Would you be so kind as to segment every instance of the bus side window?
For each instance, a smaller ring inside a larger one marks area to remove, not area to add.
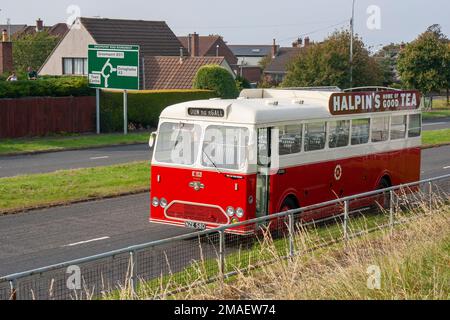
[[[329,122],[329,148],[336,148],[345,147],[349,145],[350,131],[350,122],[349,120],[346,120],[342,121],[335,121]]]
[[[358,145],[365,144],[369,142],[370,132],[370,119],[355,119],[357,120],[352,120],[352,135],[351,142],[352,140],[352,145]]]
[[[372,142],[375,143],[380,142],[384,142],[389,140],[389,117],[379,117],[377,118],[373,118],[372,121]]]
[[[288,125],[279,127],[279,155],[286,155],[300,153],[301,151],[303,140],[303,129],[302,125]]]
[[[305,151],[307,152],[312,151],[321,150],[325,148],[326,140],[326,122],[318,122],[316,123],[310,123],[305,125]]]
[[[408,137],[411,138],[415,137],[419,137],[421,136],[422,126],[422,119],[420,114],[409,115],[409,128]]]
[[[406,137],[407,117],[408,116],[392,116],[391,121],[391,140],[394,140],[405,139]]]

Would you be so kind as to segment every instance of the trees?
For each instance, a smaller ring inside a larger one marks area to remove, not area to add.
[[[38,70],[42,65],[58,43],[58,37],[50,35],[47,31],[37,32],[38,33],[24,35],[14,41],[13,48],[13,53],[14,67],[18,73],[26,73],[27,67],[32,67],[34,70]]]
[[[447,87],[447,100],[449,99],[448,94],[448,89],[450,85],[450,49],[448,40],[441,30],[439,25],[434,25],[430,27],[415,40],[406,46],[405,50],[401,52],[398,63],[398,67],[402,81],[406,86],[420,90],[425,94],[438,91]]]
[[[193,89],[206,89],[215,91],[218,96],[222,98],[228,99],[232,99],[236,98],[239,94],[236,83],[232,75],[224,68],[220,66],[216,65],[206,65],[199,69],[194,80]]]
[[[312,45],[302,52],[299,56],[289,63],[286,78],[281,86],[288,87],[325,86],[336,86],[347,89],[350,85],[350,63],[349,59],[350,45],[350,40],[351,34],[347,31],[337,31],[321,43]],[[354,39],[353,86],[360,86],[381,85],[383,82],[383,75],[382,70],[378,62],[370,55],[363,42],[357,35]]]

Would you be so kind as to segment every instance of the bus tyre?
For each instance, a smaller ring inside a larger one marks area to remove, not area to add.
[[[298,209],[298,206],[294,199],[289,197],[285,199],[281,207],[281,212],[284,212],[296,209]]]

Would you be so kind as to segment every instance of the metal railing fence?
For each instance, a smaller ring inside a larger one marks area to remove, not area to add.
[[[302,253],[296,242],[296,234],[312,226],[312,237],[320,238],[320,243],[336,243],[337,239],[346,242],[351,239],[385,227],[393,229],[395,225],[404,222],[397,213],[413,209],[432,210],[446,201],[450,200],[450,174],[438,177],[334,200],[231,225],[156,241],[49,266],[0,278],[0,300],[94,299],[104,297],[120,298],[124,292],[131,292],[131,298],[135,293],[144,291],[148,297],[153,291],[168,294],[170,288],[188,288],[195,284],[205,283],[205,279],[212,281],[234,275],[241,270],[248,270],[271,262],[274,258],[261,250],[266,239],[262,234],[269,231],[272,239],[277,239],[275,245],[280,255],[288,259]],[[226,233],[230,229],[243,226],[250,226],[259,232],[245,236]],[[336,214],[329,217],[330,209]],[[372,218],[367,219],[365,213]]]

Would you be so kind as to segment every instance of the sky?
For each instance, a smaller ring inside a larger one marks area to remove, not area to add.
[[[228,0],[224,1],[208,0],[157,0],[129,0],[125,1],[99,0],[43,0],[35,1],[16,0],[0,2],[0,24],[5,24],[8,17],[12,23],[34,25],[37,18],[43,19],[46,25],[69,21],[76,15],[88,17],[100,16],[106,18],[136,19],[166,21],[177,36],[196,32],[202,35],[219,34],[230,44],[271,44],[274,37],[282,46],[290,46],[293,41],[299,37],[309,36],[313,41],[321,41],[335,29],[348,28],[352,9],[352,0]],[[355,11],[355,31],[373,51],[385,44],[411,41],[433,24],[440,24],[444,33],[450,37],[450,0],[356,0]]]

